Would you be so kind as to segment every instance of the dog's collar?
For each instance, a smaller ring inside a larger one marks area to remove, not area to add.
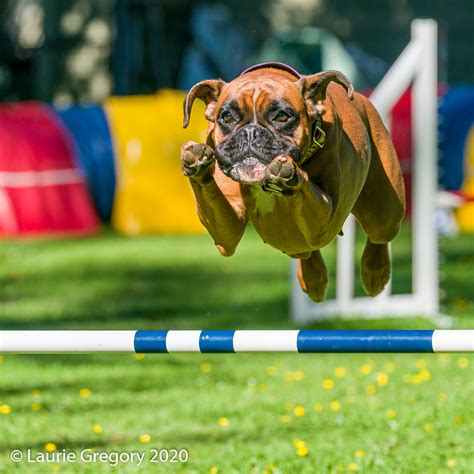
[[[249,72],[260,69],[265,68],[270,68],[282,70],[288,72],[294,76],[299,79],[303,76],[292,67],[284,63],[278,62],[263,62],[265,63],[260,63],[252,66],[244,70],[240,75],[241,76]]]
[[[304,163],[308,159],[318,150],[323,149],[326,139],[326,134],[322,128],[322,121],[320,116],[318,116],[313,124],[312,129],[312,139],[311,144],[297,164],[300,165]]]

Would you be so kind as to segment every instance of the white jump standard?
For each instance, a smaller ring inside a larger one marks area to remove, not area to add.
[[[391,352],[395,353],[440,352],[474,352],[474,330],[201,330],[119,330],[111,331],[93,330],[89,331],[63,330],[54,331],[32,330],[27,331],[15,330],[0,330],[0,353],[127,353],[157,353],[190,352],[213,353],[264,352],[334,353],[338,352],[353,353],[374,353]]]

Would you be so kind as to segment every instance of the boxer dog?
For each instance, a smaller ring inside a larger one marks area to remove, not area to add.
[[[249,221],[266,243],[299,260],[298,279],[303,290],[316,302],[324,301],[328,283],[327,270],[319,250],[335,239],[349,214],[353,214],[367,235],[367,239],[361,261],[361,277],[367,295],[375,296],[381,292],[389,279],[391,265],[388,244],[397,235],[405,210],[405,195],[401,169],[390,137],[373,105],[362,95],[354,92],[353,84],[339,71],[329,71],[303,76],[289,66],[279,63],[266,63],[251,67],[229,83],[218,80],[206,80],[193,86],[184,101],[184,128],[188,125],[193,102],[197,97],[207,105],[205,116],[210,122],[206,144],[187,142],[181,149],[182,171],[189,179],[195,196],[199,218],[213,238],[220,253],[226,257],[233,254]]]

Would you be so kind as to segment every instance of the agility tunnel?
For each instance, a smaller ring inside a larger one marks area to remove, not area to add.
[[[115,189],[115,168],[114,155],[108,122],[102,107],[97,105],[87,105],[83,106],[75,105],[70,107],[54,109],[67,132],[75,153],[75,161],[84,176],[97,211],[102,221],[109,221],[111,216]]]
[[[37,102],[2,105],[0,109],[0,237],[36,236],[47,233],[54,234],[89,234],[98,230],[99,222],[83,176],[75,163],[74,153],[67,135],[58,119],[47,105]]]
[[[26,331],[14,330],[12,331],[0,331],[0,353],[98,353],[102,352],[115,353],[129,352],[140,353],[162,353],[185,352],[216,353],[260,352],[336,353],[340,352],[353,353],[378,353],[457,352],[474,352],[474,330],[284,330],[137,330],[93,331],[50,331],[36,330]]]
[[[182,91],[162,90],[154,95],[144,96],[112,97],[105,102],[104,107],[113,139],[116,169],[116,186],[112,216],[112,226],[120,232],[129,235],[151,234],[196,233],[204,231],[195,211],[195,201],[188,181],[181,174],[180,146],[190,140],[205,142],[208,123],[204,117],[204,106],[199,100],[192,114],[190,125],[186,130],[182,126],[182,108],[185,95]]]

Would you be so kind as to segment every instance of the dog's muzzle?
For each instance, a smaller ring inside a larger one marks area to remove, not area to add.
[[[282,154],[294,155],[294,151],[291,146],[282,140],[267,129],[260,125],[251,124],[243,127],[238,130],[233,134],[220,146],[214,151],[218,162],[221,169],[227,176],[236,181],[247,184],[256,184],[264,182],[266,168],[275,157]]]

